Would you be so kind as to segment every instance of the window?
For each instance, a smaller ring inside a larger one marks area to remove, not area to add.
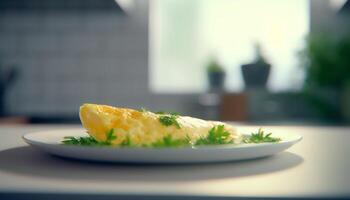
[[[254,44],[259,43],[264,51],[264,55],[273,67],[271,71],[268,86],[271,91],[275,91],[297,89],[302,83],[302,73],[298,64],[298,52],[302,49],[305,38],[309,30],[309,0],[282,1],[278,0],[161,0],[153,0],[150,4],[150,85],[153,92],[201,92],[206,90],[207,86],[205,65],[213,54],[225,68],[227,74],[225,88],[229,91],[241,91],[244,85],[240,69],[241,65],[252,61],[254,57]]]

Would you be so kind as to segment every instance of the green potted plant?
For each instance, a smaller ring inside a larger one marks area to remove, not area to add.
[[[209,82],[209,86],[210,90],[215,91],[222,91],[224,87],[225,77],[226,74],[224,69],[220,64],[215,58],[212,58],[210,62],[207,65],[207,74]]]
[[[304,93],[307,98],[322,116],[328,119],[337,121],[341,120],[350,122],[350,43],[350,36],[345,36],[337,38],[331,37],[327,35],[311,35],[307,40],[306,47],[302,53],[302,62],[306,73],[306,77],[304,87]]]

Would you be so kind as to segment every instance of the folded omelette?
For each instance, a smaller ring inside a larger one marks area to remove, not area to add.
[[[107,137],[106,133],[112,130],[115,136],[111,142],[112,145],[119,145],[127,139],[133,144],[141,146],[145,146],[150,145],[169,135],[174,139],[188,139],[194,142],[202,137],[206,137],[211,129],[216,126],[224,126],[225,131],[229,132],[230,134],[229,140],[236,141],[239,137],[236,129],[231,125],[226,123],[214,121],[207,121],[191,117],[162,113],[154,113],[150,111],[142,110],[136,110],[125,108],[121,108],[104,105],[90,104],[85,104],[80,107],[79,114],[82,124],[87,131],[87,133],[98,141],[105,141]]]

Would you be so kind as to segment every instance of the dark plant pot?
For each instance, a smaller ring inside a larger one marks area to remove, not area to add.
[[[225,78],[225,73],[223,72],[208,72],[209,85],[211,90],[223,90],[224,86]]]
[[[241,66],[242,73],[246,88],[257,88],[266,87],[266,84],[268,80],[270,71],[271,65],[263,63],[256,63],[252,64],[246,64]]]

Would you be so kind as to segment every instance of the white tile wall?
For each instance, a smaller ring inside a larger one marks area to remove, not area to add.
[[[147,81],[147,58],[148,38],[147,34],[141,35],[137,33],[147,32],[144,26],[135,25],[135,20],[131,20],[129,16],[119,14],[111,11],[73,12],[52,11],[48,12],[28,12],[20,13],[0,13],[0,57],[1,63],[10,64],[17,64],[20,69],[21,75],[18,81],[10,91],[7,100],[9,111],[14,114],[75,114],[79,105],[84,102],[97,102],[136,107],[145,100],[139,96],[148,92]]]
[[[0,31],[1,36],[0,39],[0,55],[2,55],[2,57],[6,55],[12,55],[16,53],[17,39],[16,34],[4,33],[6,32]]]

